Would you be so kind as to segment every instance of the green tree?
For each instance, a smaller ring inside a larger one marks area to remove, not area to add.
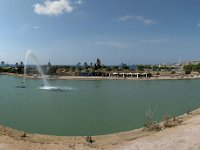
[[[22,61],[20,63],[21,68],[22,67],[24,66],[24,65]]]
[[[118,66],[112,66],[112,69],[115,70],[119,70]]]
[[[89,67],[87,63],[88,62],[84,62],[84,66],[83,66],[86,71]]]
[[[137,65],[136,68],[137,66],[137,70],[144,71],[145,66],[143,65]]]
[[[97,69],[99,69],[103,66],[101,66],[101,61],[98,57],[97,59],[96,64]]]
[[[81,63],[79,61],[76,66],[76,69],[80,71],[82,68],[81,67]]]
[[[121,63],[122,69],[129,69],[128,65],[124,63]]]
[[[93,67],[93,63],[91,61],[90,66],[91,69]]]
[[[189,65],[185,65],[183,68],[185,72],[185,74],[189,74],[193,71],[194,67],[194,65],[192,64],[187,64]]]
[[[15,65],[17,68],[19,65],[17,61]]]
[[[194,65],[193,70],[199,72],[200,72],[200,63],[196,64],[198,65]]]
[[[153,71],[160,71],[160,67],[159,67],[155,65],[152,67]]]

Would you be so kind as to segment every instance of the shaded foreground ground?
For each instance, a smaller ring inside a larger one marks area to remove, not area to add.
[[[200,149],[200,142],[198,138],[200,134],[200,108],[187,115],[183,115],[178,118],[183,121],[181,124],[175,127],[165,129],[158,132],[147,132],[142,129],[126,132],[101,136],[92,137],[93,143],[87,142],[86,137],[60,137],[43,135],[33,134],[24,134],[24,132],[19,131],[1,126],[0,129],[0,149],[7,150],[25,150],[30,149],[28,150],[36,149],[61,150],[66,149],[73,150],[75,149],[80,150],[107,149],[111,150],[114,149],[118,150],[150,149],[158,150],[163,149],[169,150],[170,149],[178,149],[183,150],[196,149]]]

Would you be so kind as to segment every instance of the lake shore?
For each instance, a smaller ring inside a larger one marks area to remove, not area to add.
[[[87,137],[83,136],[54,136],[35,134],[31,134],[20,131],[6,127],[0,125],[0,149],[13,150],[37,149],[41,150],[45,149],[52,150],[56,149],[57,150],[66,149],[73,150],[75,149],[90,150],[110,149],[108,150],[116,149],[120,150],[127,149],[160,149],[198,149],[200,146],[200,141],[196,138],[200,133],[200,108],[191,112],[178,117],[176,118],[182,122],[179,125],[168,128],[164,128],[160,131],[148,131],[143,128],[138,129],[126,132],[97,136],[91,137],[91,142],[88,142]]]
[[[91,136],[91,141],[85,136],[55,136],[36,134],[25,133],[25,132],[12,129],[8,127],[0,126],[0,149],[33,149],[53,149],[81,149],[85,150],[92,149],[111,149],[109,150],[116,149],[122,150],[125,149],[196,149],[200,148],[200,143],[196,138],[200,133],[200,109],[196,110],[175,118],[181,121],[178,125],[167,128],[161,128],[161,132],[153,131],[150,132],[142,128],[126,132],[105,135],[95,136]],[[9,74],[3,74],[18,77],[24,77],[23,75]],[[38,79],[38,76],[28,76],[28,78]],[[82,80],[76,77],[75,79],[67,79],[70,80]],[[195,79],[200,77],[196,76],[198,77],[188,79]],[[62,78],[59,80],[68,80]],[[98,79],[102,81],[102,78]],[[56,79],[52,77],[51,79]],[[87,80],[92,80],[90,78]],[[149,80],[154,80],[153,78]],[[86,80],[85,77],[83,80]],[[93,80],[97,80],[96,78]],[[178,144],[178,148],[176,147]]]
[[[173,75],[158,75],[150,77],[142,77],[138,78],[134,77],[109,77],[91,76],[51,76],[45,75],[45,78],[51,80],[179,80],[200,79],[200,75],[192,75],[194,74],[187,75],[183,75],[175,74]],[[22,78],[38,79],[42,78],[40,76],[36,75],[28,75],[12,73],[0,73],[0,75],[7,75]]]

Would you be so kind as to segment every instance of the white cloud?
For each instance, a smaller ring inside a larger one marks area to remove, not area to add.
[[[143,20],[145,24],[150,25],[155,23],[156,22],[150,19],[146,19],[144,20]]]
[[[29,24],[25,24],[24,23],[23,28],[29,28]]]
[[[33,26],[33,29],[37,29],[35,30],[39,29],[39,26]]]
[[[128,15],[124,15],[126,16],[122,16],[117,19],[121,21],[125,21],[132,20],[139,21],[147,25],[150,25],[156,23],[154,20],[146,18],[142,16],[136,16]]]
[[[197,27],[200,27],[200,21],[197,25]]]
[[[129,20],[133,18],[133,16],[129,15],[124,15],[126,16],[122,16],[118,18],[120,21],[125,21]]]
[[[75,3],[79,5],[80,5],[84,2],[81,0],[77,0]]]
[[[44,4],[40,4],[38,3],[34,5],[34,12],[40,15],[50,15],[50,16],[54,15],[54,16],[62,14],[66,12],[70,13],[71,12],[75,9],[74,8],[71,4],[69,0],[56,0],[52,1],[48,0],[45,0]]]
[[[21,26],[25,29],[33,29],[37,30],[41,28],[40,27],[36,25],[33,26],[33,25],[26,24]]]
[[[89,43],[89,45],[101,46],[105,46],[117,48],[127,48],[134,47],[134,46],[127,43],[120,42],[114,41],[95,41],[97,42]]]
[[[145,20],[143,16],[135,16],[134,18],[139,21],[144,21]]]
[[[145,40],[145,39],[140,41],[143,43],[152,44],[157,44],[167,42],[169,41],[166,39],[147,39]]]

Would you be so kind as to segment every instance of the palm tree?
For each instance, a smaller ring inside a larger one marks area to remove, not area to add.
[[[101,62],[99,58],[98,57],[96,63],[97,69],[101,68]]]
[[[20,63],[21,68],[22,67],[24,66],[22,60]]]
[[[17,61],[15,65],[17,68],[19,65]]]

